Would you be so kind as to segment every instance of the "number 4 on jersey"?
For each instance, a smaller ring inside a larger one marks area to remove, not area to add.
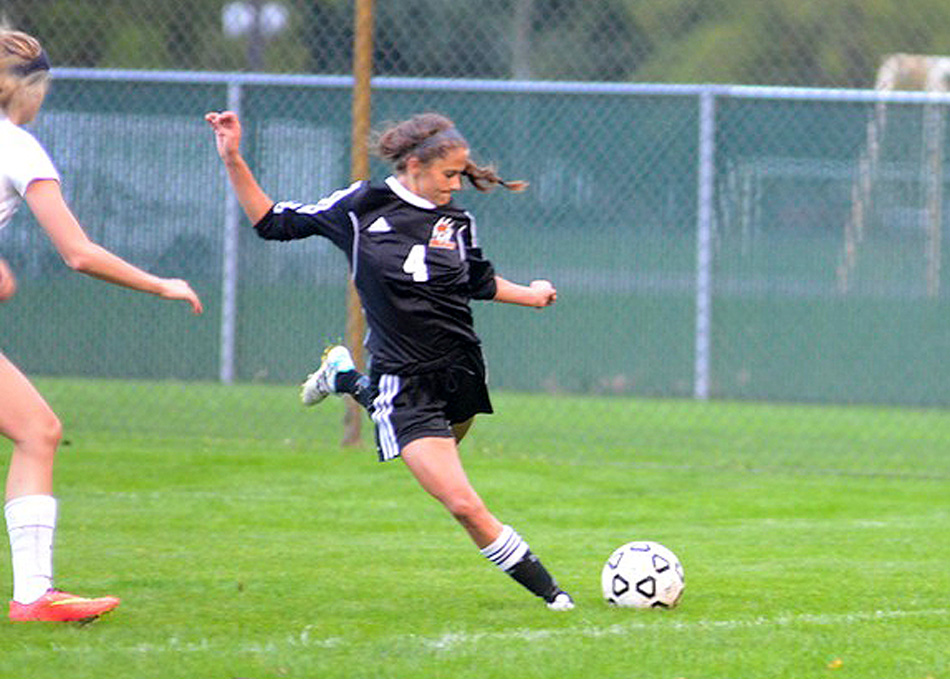
[[[412,246],[402,268],[404,272],[411,275],[414,282],[425,282],[429,280],[429,274],[425,260],[426,256],[426,246],[422,244],[417,244]]]

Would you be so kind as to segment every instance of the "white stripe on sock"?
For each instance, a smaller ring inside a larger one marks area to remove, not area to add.
[[[514,529],[505,524],[499,537],[489,545],[480,550],[482,554],[501,569],[507,571],[514,567],[522,559],[529,549],[528,545]]]

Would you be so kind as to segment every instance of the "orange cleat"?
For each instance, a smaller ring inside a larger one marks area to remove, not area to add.
[[[34,621],[57,622],[88,622],[116,608],[120,602],[119,598],[110,596],[91,599],[81,597],[54,589],[50,589],[44,595],[34,602],[29,604],[24,604],[14,601],[10,601],[9,614],[10,620],[16,622]]]

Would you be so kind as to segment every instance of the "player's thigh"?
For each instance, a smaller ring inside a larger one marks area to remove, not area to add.
[[[58,419],[50,407],[27,377],[4,355],[0,353],[0,433],[14,441],[20,441],[38,432],[45,433],[52,438],[58,435],[60,425]]]
[[[460,459],[454,437],[423,437],[412,441],[403,447],[401,454],[404,462],[422,487],[429,493],[444,503],[448,503],[455,499],[477,496],[468,479]]]
[[[502,529],[502,525],[490,512],[469,482],[461,463],[453,438],[432,437],[418,439],[408,444],[403,448],[401,457],[424,489],[440,501],[444,506],[462,525],[479,548],[484,548],[496,540]]]

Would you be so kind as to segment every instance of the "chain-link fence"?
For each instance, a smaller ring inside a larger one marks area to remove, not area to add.
[[[731,38],[719,71],[704,56],[686,68],[687,57],[765,15],[778,22],[784,3],[496,0],[484,3],[377,0],[375,123],[426,110],[444,111],[463,129],[478,160],[497,163],[504,175],[531,181],[529,193],[462,194],[460,201],[478,216],[480,237],[500,273],[519,282],[549,276],[559,288],[559,305],[538,315],[498,305],[476,306],[495,390],[597,396],[583,406],[594,413],[619,396],[946,408],[950,403],[948,298],[943,248],[946,139],[943,112],[950,99],[940,95],[629,83],[646,78],[852,85],[873,84],[878,60],[900,44],[938,45],[922,17],[894,16],[886,36],[839,31],[846,63],[817,49],[841,18],[878,11],[886,4],[837,3],[821,23],[818,3],[789,14],[804,27],[766,54]],[[312,201],[349,182],[351,2],[220,3],[143,2],[8,2],[7,19],[39,35],[58,64],[98,68],[58,68],[54,87],[34,130],[60,168],[68,200],[94,239],[151,271],[191,279],[209,309],[199,322],[181,308],[84,280],[68,272],[26,213],[0,236],[0,247],[24,281],[21,297],[4,308],[4,349],[31,375],[68,377],[294,383],[306,373],[324,342],[344,337],[345,258],[322,238],[286,245],[263,242],[243,223],[235,230],[224,175],[202,116],[208,110],[239,107],[245,124],[245,155],[272,197]],[[120,408],[185,408],[195,393],[184,388],[174,404],[150,401],[143,386],[141,398]],[[947,440],[927,443],[930,467],[947,474]],[[530,417],[592,418],[560,410],[555,399]],[[909,412],[880,425],[908,432],[921,425]],[[669,431],[675,437],[710,424],[676,422]],[[585,426],[578,431],[588,449],[601,435]],[[322,75],[239,74],[246,68]],[[174,68],[132,73],[98,67]]]

